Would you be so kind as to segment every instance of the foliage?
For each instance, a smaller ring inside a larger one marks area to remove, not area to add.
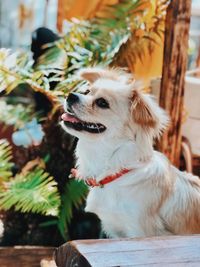
[[[1,181],[0,190],[0,205],[1,209],[10,210],[13,206],[17,211],[26,212],[30,212],[39,213],[47,215],[57,216],[60,205],[60,199],[56,185],[57,185],[53,178],[48,173],[44,171],[44,165],[42,161],[37,159],[35,161],[31,161],[22,169],[21,173],[15,175],[13,178],[11,169],[14,164],[10,161],[12,157],[12,149],[9,143],[5,140],[0,140],[0,183]]]
[[[166,6],[168,1],[164,0],[151,1],[143,0],[123,0],[116,5],[104,7],[107,17],[99,17],[86,21],[81,21],[74,19],[66,23],[66,28],[64,37],[54,43],[45,45],[45,51],[33,68],[33,63],[27,60],[27,55],[16,53],[13,54],[6,50],[1,50],[0,55],[0,80],[1,86],[0,91],[4,90],[8,93],[14,89],[19,83],[27,83],[35,90],[44,93],[53,101],[57,101],[57,97],[65,95],[75,85],[76,86],[80,84],[73,75],[76,70],[86,66],[93,66],[98,64],[105,65],[109,65],[115,58],[125,44],[131,44],[131,48],[132,57],[142,59],[144,44],[148,47],[150,52],[152,52],[157,42],[157,37],[162,38],[164,23]],[[54,91],[50,90],[50,82],[60,82]],[[152,6],[154,1],[155,7]]]
[[[4,189],[0,193],[0,205],[2,209],[8,210],[14,207],[16,211],[37,213],[54,216],[58,216],[58,209],[60,205],[60,198],[57,190],[56,183],[51,176],[41,168],[34,168],[31,172],[18,174],[13,178],[9,179],[9,181],[3,184]]]
[[[163,41],[163,37],[165,22],[166,9],[169,1],[167,0],[153,0],[151,1],[146,1],[139,7],[138,12],[146,10],[143,14],[143,16],[136,16],[136,24],[131,24],[131,29],[132,35],[125,45],[121,47],[120,52],[115,60],[118,64],[124,66],[124,61],[133,73],[135,64],[139,59],[142,63],[147,53],[151,55],[159,44],[160,46]],[[132,14],[133,16],[135,15],[135,10]],[[134,17],[130,21],[134,21]]]
[[[64,192],[62,195],[61,199],[62,203],[60,211],[60,215],[57,223],[60,231],[64,239],[66,239],[67,233],[66,234],[67,228],[67,226],[70,222],[72,218],[73,213],[72,213],[74,205],[77,208],[82,204],[87,194],[88,190],[86,185],[81,181],[71,180],[66,184]]]
[[[57,218],[41,225],[46,225],[57,224],[60,231],[64,239],[68,236],[67,229],[72,217],[74,207],[78,208],[83,202],[87,193],[87,186],[82,182],[71,180],[66,185],[63,194],[58,194],[57,184],[53,178],[45,170],[45,163],[40,159],[36,159],[28,162],[22,170],[21,172],[12,177],[11,169],[13,165],[11,161],[12,157],[12,149],[9,143],[5,140],[0,140],[0,183],[1,181],[0,189],[0,208],[6,210],[13,208],[17,211],[25,213],[30,212],[59,217]]]
[[[51,80],[47,79],[50,73],[48,70],[38,71],[40,70],[33,70],[33,61],[29,59],[28,54],[16,52],[12,53],[9,49],[0,49],[0,92],[6,91],[7,94],[11,93],[15,88],[21,84],[26,84],[30,86],[34,91],[43,93],[53,102],[55,99],[54,94],[50,90],[50,82],[54,80],[57,81],[57,77],[64,73],[63,72],[55,69],[54,71],[51,70],[54,74]]]

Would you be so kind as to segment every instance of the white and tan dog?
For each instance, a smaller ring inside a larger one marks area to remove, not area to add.
[[[171,165],[165,156],[153,149],[153,141],[165,128],[168,122],[168,118],[166,114],[149,95],[143,94],[131,80],[130,75],[118,70],[107,70],[92,68],[79,72],[83,79],[90,81],[85,94],[73,93],[68,96],[65,107],[66,112],[62,116],[62,126],[69,133],[79,138],[76,152],[78,177],[85,180],[91,187],[87,200],[86,211],[96,213],[102,221],[104,231],[111,237],[141,237],[158,235],[200,233],[200,182],[199,178],[188,173],[182,172]]]

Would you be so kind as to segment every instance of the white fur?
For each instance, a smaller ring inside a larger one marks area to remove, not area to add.
[[[98,181],[111,174],[114,174],[124,168],[128,168],[132,170],[118,179],[106,185],[102,188],[98,187],[91,188],[87,198],[86,211],[92,212],[97,214],[101,220],[103,228],[110,237],[141,237],[158,235],[177,234],[200,233],[200,183],[198,178],[189,174],[181,172],[171,165],[165,156],[153,149],[153,139],[158,136],[165,127],[168,120],[164,111],[154,102],[150,96],[139,93],[142,99],[150,110],[156,122],[154,126],[148,127],[135,123],[131,116],[130,112],[131,100],[131,91],[136,89],[125,80],[121,78],[109,79],[106,77],[100,77],[105,75],[105,70],[103,74],[96,75],[96,79],[88,79],[91,83],[90,87],[91,91],[91,95],[81,96],[82,102],[74,106],[74,110],[76,114],[81,120],[99,123],[103,124],[107,127],[106,131],[100,134],[91,134],[84,132],[80,132],[64,127],[68,132],[78,137],[79,139],[76,151],[77,163],[77,168],[80,175],[83,179],[94,177]],[[101,110],[92,106],[93,100],[102,96],[106,96],[111,106],[110,110]],[[83,77],[87,79],[87,70],[83,70]]]

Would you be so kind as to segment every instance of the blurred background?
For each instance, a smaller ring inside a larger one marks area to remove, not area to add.
[[[48,27],[54,31],[57,31],[57,7],[58,3],[57,0],[35,0],[37,1],[29,0],[23,0],[25,1],[17,0],[13,0],[3,1],[0,2],[0,24],[1,28],[0,37],[0,47],[18,48],[22,48],[27,49],[30,47],[31,33],[39,27],[44,26]]]
[[[45,0],[0,0],[0,48],[0,84],[0,239],[0,245],[4,246],[19,245],[40,245],[57,246],[68,240],[104,237],[98,218],[94,214],[84,213],[84,204],[88,189],[84,183],[68,179],[71,169],[74,165],[74,159],[73,154],[77,140],[64,132],[59,124],[63,100],[71,90],[78,90],[83,83],[77,79],[74,73],[82,67],[99,65],[104,66],[119,66],[128,68],[135,76],[145,82],[147,91],[158,95],[160,79],[162,73],[165,20],[166,11],[169,1],[163,0]],[[200,0],[193,0],[188,53],[188,71],[186,77],[186,86],[185,103],[182,129],[186,147],[182,156],[180,167],[200,176],[200,109],[199,105],[200,95]]]

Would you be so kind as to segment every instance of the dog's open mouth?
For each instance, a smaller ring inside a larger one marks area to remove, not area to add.
[[[64,124],[68,127],[75,129],[77,131],[86,131],[90,133],[101,133],[105,131],[106,129],[106,128],[103,124],[97,123],[87,122],[83,121],[76,117],[74,113],[70,110],[67,112],[62,114],[61,118],[64,122]]]

